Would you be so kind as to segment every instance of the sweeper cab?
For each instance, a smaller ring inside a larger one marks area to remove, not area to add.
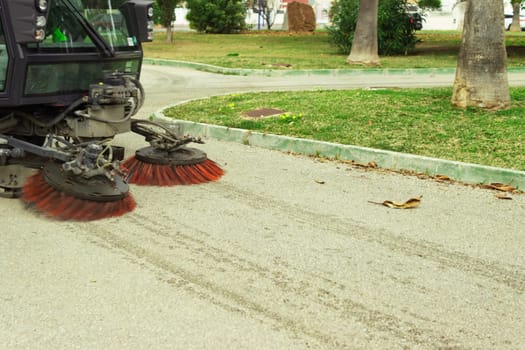
[[[140,79],[143,54],[142,44],[153,39],[153,2],[145,0],[0,0],[0,197],[21,197],[24,201],[45,214],[62,219],[89,220],[121,215],[134,209],[135,203],[129,192],[128,182],[144,185],[168,185],[198,183],[216,180],[222,175],[222,170],[201,151],[185,145],[199,140],[188,136],[183,137],[167,126],[146,120],[133,118],[144,102],[145,95]],[[131,131],[144,136],[149,145],[136,151],[136,155],[122,163],[125,149],[111,143],[115,135]]]

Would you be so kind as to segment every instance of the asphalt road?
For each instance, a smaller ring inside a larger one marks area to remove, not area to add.
[[[0,200],[2,222],[0,245],[0,349],[440,349],[520,349],[525,343],[525,195],[511,195],[512,200],[496,199],[495,192],[379,171],[373,171],[231,143],[209,140],[202,148],[226,170],[225,176],[217,183],[169,188],[131,187],[138,205],[135,211],[120,218],[85,223],[53,221],[25,209],[18,200]],[[274,78],[221,76],[166,67],[146,66],[143,79],[148,96],[142,118],[166,105],[191,98],[236,91],[297,88],[299,84],[308,88],[324,87],[403,86],[407,76],[337,78]],[[403,201],[422,194],[421,206],[411,210],[392,209],[372,203],[386,200]],[[420,76],[422,84],[452,84],[453,76]],[[144,144],[139,136],[125,135],[116,138],[130,150]]]

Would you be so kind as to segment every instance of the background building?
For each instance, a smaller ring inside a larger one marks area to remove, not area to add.
[[[432,30],[461,30],[463,21],[464,9],[465,4],[464,1],[454,0],[441,0],[442,6],[440,10],[426,11],[423,25],[423,29]],[[329,24],[329,20],[328,15],[332,0],[265,0],[274,8],[272,29],[281,31],[288,2],[298,1],[310,4],[316,13],[317,28],[321,28]],[[265,20],[250,8],[247,13],[246,21],[251,29],[267,29]],[[186,18],[187,10],[183,7],[177,7],[175,11],[176,18],[174,22],[174,26],[175,30],[188,30],[189,24]],[[505,8],[505,14],[512,14],[512,7],[509,0],[504,0]],[[256,6],[258,0],[251,0],[254,2],[250,7]]]

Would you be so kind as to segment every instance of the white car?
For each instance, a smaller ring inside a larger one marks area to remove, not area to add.
[[[505,14],[504,23],[505,30],[509,30],[512,23],[513,15],[511,14]],[[521,30],[524,31],[525,29],[525,16],[520,15],[520,20]]]

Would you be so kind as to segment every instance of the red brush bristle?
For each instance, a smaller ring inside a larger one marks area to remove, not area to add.
[[[224,171],[214,162],[210,160],[206,160],[204,163],[198,164],[197,163],[197,167],[207,178],[211,178],[216,180],[220,178],[224,173]]]
[[[22,199],[26,203],[34,207],[39,211],[50,217],[53,217],[62,220],[88,221],[120,216],[134,210],[136,204],[133,198],[130,194],[120,200],[105,202],[101,202],[77,198],[59,191],[50,186],[45,180],[41,171],[29,178],[24,185]]]
[[[212,181],[217,181],[225,172],[214,162],[208,159],[200,163],[188,165],[172,165],[174,166],[147,163],[139,160],[134,156],[123,162],[123,167],[126,168],[130,176],[128,182],[139,185],[162,186],[187,185],[194,184],[199,184]]]

